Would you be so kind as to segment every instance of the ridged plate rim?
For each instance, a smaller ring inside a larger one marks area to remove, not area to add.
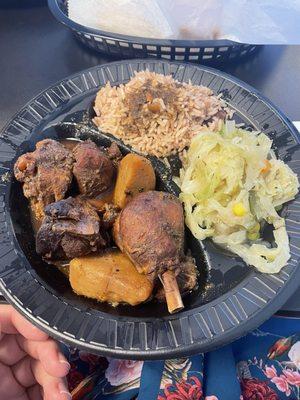
[[[40,284],[28,261],[21,258],[22,252],[14,238],[8,204],[8,198],[10,183],[5,180],[17,148],[30,134],[31,130],[70,101],[91,92],[108,81],[115,84],[120,73],[122,81],[127,81],[134,71],[147,68],[162,73],[172,73],[176,79],[186,81],[190,78],[195,85],[201,83],[210,87],[216,92],[227,90],[228,101],[241,113],[250,117],[256,106],[260,109],[258,114],[253,114],[253,122],[259,125],[273,121],[276,124],[265,129],[266,134],[276,131],[275,141],[283,137],[289,142],[286,146],[277,148],[283,158],[300,152],[298,132],[288,118],[254,88],[229,75],[211,68],[192,64],[159,60],[125,60],[97,66],[75,74],[58,82],[39,94],[19,111],[3,129],[0,138],[0,288],[7,300],[27,318],[52,336],[69,344],[93,352],[120,358],[143,359],[161,359],[178,357],[211,350],[234,340],[256,327],[280,308],[298,287],[300,279],[299,259],[300,255],[300,218],[293,208],[300,207],[299,197],[288,206],[287,227],[290,235],[292,258],[280,274],[272,275],[261,274],[253,270],[252,274],[230,291],[212,302],[187,311],[161,318],[140,318],[118,317],[95,310],[83,312],[63,299],[60,299]],[[23,294],[19,294],[20,288],[19,281],[27,284],[31,294],[26,304],[22,302]],[[299,175],[300,169],[300,160],[291,159],[290,164]],[[30,306],[42,293],[46,301],[38,306]],[[54,318],[43,318],[53,307],[57,312]],[[72,323],[80,326],[79,332],[72,331]],[[245,110],[247,97],[251,105]],[[8,265],[8,259],[13,266]]]

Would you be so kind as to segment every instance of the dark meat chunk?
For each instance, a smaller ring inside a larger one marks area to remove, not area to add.
[[[97,251],[106,246],[108,241],[105,232],[103,232],[100,219],[97,213],[88,203],[76,198],[69,197],[69,198],[49,205],[45,207],[45,217],[39,230],[36,237],[36,251],[46,259],[51,260],[66,259],[83,256]]]
[[[105,229],[109,229],[112,228],[120,212],[120,209],[113,204],[109,203],[104,204],[102,220],[103,220],[103,227],[104,225]]]
[[[24,194],[30,201],[37,218],[43,217],[44,213],[44,207],[53,202],[63,199],[72,181],[72,176],[73,158],[72,153],[56,140],[46,139],[36,143],[36,151],[25,154],[19,157],[14,167],[14,173],[17,180],[24,183],[23,188]]]
[[[168,193],[153,191],[150,191],[136,195],[121,212],[114,226],[114,237],[117,244],[132,260],[135,264],[140,273],[146,274],[153,278],[164,273],[167,269],[174,270],[177,275],[180,271],[180,267],[184,257],[183,246],[184,248],[184,221],[182,205],[176,197]]]
[[[179,284],[176,277],[183,271],[187,271],[186,262],[186,258],[184,254],[184,219],[182,206],[178,198],[168,193],[153,191],[149,191],[137,195],[129,202],[121,212],[116,221],[114,227],[114,237],[117,244],[120,248],[133,262],[140,273],[147,275],[150,281],[154,281],[158,276],[162,283],[169,312],[174,313],[179,311],[184,307],[181,296]]]
[[[197,285],[198,270],[195,265],[194,261],[192,257],[186,256],[181,265],[180,271],[177,277],[178,286],[181,294],[184,295],[188,293],[194,289]],[[158,289],[154,297],[160,301],[165,301],[165,292],[163,286],[160,284]]]
[[[106,150],[108,155],[110,159],[114,161],[118,161],[122,159],[122,154],[118,146],[115,142],[112,142],[110,146]]]
[[[81,143],[76,146],[73,151],[75,162],[73,170],[74,175],[77,181],[80,193],[88,197],[95,197],[107,190],[112,186],[115,176],[115,168],[112,161],[106,153],[98,148],[94,142],[88,140]]]

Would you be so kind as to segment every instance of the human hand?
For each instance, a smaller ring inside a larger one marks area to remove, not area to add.
[[[0,399],[11,400],[70,400],[71,396],[67,388],[65,378],[70,368],[69,364],[60,352],[56,343],[44,333],[30,323],[14,310],[11,306],[5,305],[0,305]]]

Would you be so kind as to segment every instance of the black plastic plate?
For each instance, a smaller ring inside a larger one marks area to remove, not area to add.
[[[114,85],[127,82],[135,71],[147,69],[164,74],[171,74],[178,80],[208,86],[217,94],[221,93],[231,107],[235,109],[235,119],[258,130],[262,130],[273,139],[276,153],[298,174],[300,169],[300,147],[296,129],[286,117],[254,89],[230,76],[206,67],[163,61],[131,60],[108,64],[92,68],[65,79],[43,92],[25,106],[3,130],[0,141],[0,288],[7,300],[33,323],[59,340],[92,352],[121,358],[144,359],[163,359],[189,355],[198,352],[204,352],[226,344],[256,327],[280,308],[297,288],[300,280],[300,270],[298,266],[300,254],[300,206],[299,198],[287,205],[284,210],[291,247],[291,258],[288,264],[278,275],[261,274],[247,265],[240,259],[221,250],[208,241],[200,243],[187,233],[187,243],[196,258],[200,274],[200,284],[198,290],[184,299],[186,308],[178,314],[168,315],[164,304],[150,303],[134,307],[120,306],[116,308],[77,296],[72,291],[66,278],[55,268],[44,263],[35,253],[33,232],[31,228],[27,202],[22,193],[21,186],[12,177],[12,167],[17,157],[24,152],[32,150],[36,142],[46,137],[57,138],[77,137],[84,139],[89,137],[102,145],[109,145],[111,137],[97,132],[91,121],[93,100],[98,89],[109,81]],[[163,164],[153,159],[159,182],[159,188],[177,193],[178,187],[171,181],[169,172]],[[123,153],[130,151],[126,146],[122,146]]]

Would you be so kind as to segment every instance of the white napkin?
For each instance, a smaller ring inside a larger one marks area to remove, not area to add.
[[[293,121],[293,123],[299,132],[300,134],[300,121]]]
[[[74,21],[82,25],[109,32],[133,36],[140,36],[150,38],[164,37],[167,38],[177,35],[170,25],[168,20],[156,1],[148,0],[68,0],[68,15]]]
[[[153,0],[68,0],[69,18],[82,25],[110,32],[150,38],[169,39],[228,39],[243,43],[260,44],[300,44],[300,31],[299,27],[300,15],[300,0]]]

